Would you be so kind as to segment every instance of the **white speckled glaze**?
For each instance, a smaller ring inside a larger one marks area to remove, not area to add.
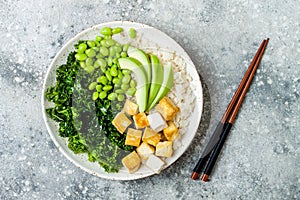
[[[144,24],[126,21],[117,21],[113,22],[109,22],[93,26],[88,29],[83,31],[67,42],[57,54],[53,60],[49,68],[43,85],[42,104],[43,117],[50,135],[55,144],[64,155],[78,167],[94,175],[104,178],[116,180],[130,180],[143,178],[155,174],[155,173],[143,165],[137,172],[130,174],[128,172],[124,167],[117,173],[107,173],[96,163],[89,162],[85,154],[79,154],[75,155],[71,150],[69,150],[65,139],[59,136],[57,130],[57,124],[46,115],[45,109],[52,104],[45,99],[44,93],[48,87],[55,84],[55,73],[58,66],[66,62],[66,57],[74,48],[74,44],[83,39],[92,39],[99,35],[99,30],[104,27],[122,27],[126,34],[129,28],[133,28],[137,30],[137,38],[133,39],[130,39],[124,34],[114,36],[114,39],[124,44],[128,42],[141,48],[148,49],[164,49],[165,51],[174,52],[178,55],[185,61],[187,73],[192,77],[191,83],[190,83],[193,88],[193,92],[196,98],[194,108],[190,114],[188,119],[190,122],[186,131],[187,134],[183,134],[181,138],[181,146],[173,153],[172,157],[166,159],[166,165],[163,167],[166,168],[176,161],[186,150],[192,141],[197,131],[202,112],[203,104],[202,86],[195,66],[184,49],[171,38],[162,32],[154,28]]]

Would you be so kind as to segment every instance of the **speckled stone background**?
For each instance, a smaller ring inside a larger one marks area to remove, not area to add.
[[[21,0],[1,0],[0,5],[0,168],[0,199],[166,199],[300,199],[300,160],[299,156],[300,134],[300,102],[299,98],[300,80],[300,28],[299,1],[260,0],[250,1],[246,0],[224,1],[195,0],[177,1],[147,1],[143,0],[131,1],[100,1],[96,4],[92,1],[50,0],[45,1]],[[112,181],[98,178],[78,169],[61,154],[50,139],[42,118],[41,99],[42,83],[50,63],[63,44],[80,31],[96,24],[115,20],[131,20],[148,24],[167,33],[185,48],[198,68],[204,86],[204,112],[197,136],[189,149],[178,161],[159,175],[135,181]],[[192,170],[203,148],[211,129],[222,113],[228,103],[260,43],[266,37],[270,37],[270,41],[256,76],[251,87],[209,182],[193,181],[189,178]]]

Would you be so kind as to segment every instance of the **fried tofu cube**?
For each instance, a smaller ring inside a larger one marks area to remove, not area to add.
[[[139,113],[135,115],[134,114],[133,119],[135,123],[135,125],[137,129],[141,129],[146,127],[150,125],[149,124],[147,117],[145,113]]]
[[[158,133],[152,129],[148,127],[146,127],[144,131],[143,138],[142,136],[142,141],[154,146],[156,146],[158,142],[159,142],[161,138],[161,134]]]
[[[141,130],[131,129],[133,128],[128,128],[127,134],[125,142],[125,145],[129,145],[138,147],[140,144],[141,139],[142,135],[142,131]]]
[[[158,174],[159,174],[165,164],[165,162],[158,157],[154,155],[150,155],[146,162],[145,163],[146,166],[153,171]]]
[[[159,142],[156,147],[156,150],[155,155],[158,156],[167,157],[171,157],[173,152],[172,143],[172,141],[165,141],[163,142]]]
[[[179,109],[171,99],[167,97],[165,97],[160,100],[158,105],[155,108],[164,118],[167,121],[172,120],[175,116],[179,110]]]
[[[169,121],[168,123],[168,127],[164,129],[163,130],[164,136],[168,139],[166,140],[172,141],[179,137],[178,129],[173,121]]]
[[[136,150],[138,154],[142,160],[147,160],[150,155],[154,154],[155,149],[154,148],[154,147],[145,142],[143,142]]]
[[[128,173],[133,173],[139,169],[141,162],[141,160],[137,153],[134,151],[133,151],[122,159],[122,163],[125,168],[130,172]]]
[[[127,99],[126,100],[126,101],[124,105],[124,112],[125,112],[129,115],[134,115],[138,113],[138,105],[131,101]]]
[[[163,118],[158,112],[153,112],[155,113],[152,113],[147,116],[150,126],[154,131],[159,132],[163,130],[163,129],[167,127],[167,124]]]
[[[121,112],[119,113],[118,113],[112,122],[112,123],[121,134],[123,134],[127,128],[132,122],[125,114],[126,113]]]

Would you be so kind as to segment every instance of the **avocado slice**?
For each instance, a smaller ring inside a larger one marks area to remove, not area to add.
[[[169,64],[165,66],[164,65],[163,70],[164,76],[163,81],[158,93],[153,101],[147,109],[147,111],[151,110],[157,103],[159,101],[169,92],[173,85],[174,76],[173,75],[172,65],[170,64]]]
[[[145,70],[147,78],[147,83],[151,84],[150,83],[151,79],[151,67],[150,62],[146,53],[140,49],[136,48],[130,46],[128,49],[127,53],[129,57],[131,57],[137,60],[141,63]],[[150,86],[149,84],[148,86]]]
[[[118,61],[121,69],[127,69],[133,72],[135,76],[137,84],[136,88],[137,90],[135,94],[137,103],[139,106],[139,112],[144,112],[146,109],[148,97],[147,82],[147,78],[146,73],[144,69],[142,64],[137,60],[131,57],[127,57],[125,58],[119,58],[119,60]]]
[[[151,83],[149,91],[148,105],[146,106],[149,107],[155,98],[159,91],[161,87],[164,77],[164,73],[163,68],[157,56],[153,55],[154,54],[149,54],[151,63],[151,75],[152,73],[151,79]]]

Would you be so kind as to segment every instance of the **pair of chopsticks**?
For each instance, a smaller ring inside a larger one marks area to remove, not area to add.
[[[200,173],[203,171],[201,178],[202,181],[208,181],[210,175],[219,155],[230,130],[240,107],[242,103],[256,71],[258,67],[263,55],[269,40],[267,37],[261,44],[245,74],[231,101],[230,102],[221,120],[218,124],[213,134],[203,152],[199,160],[192,173],[191,178],[195,180],[199,178]]]

